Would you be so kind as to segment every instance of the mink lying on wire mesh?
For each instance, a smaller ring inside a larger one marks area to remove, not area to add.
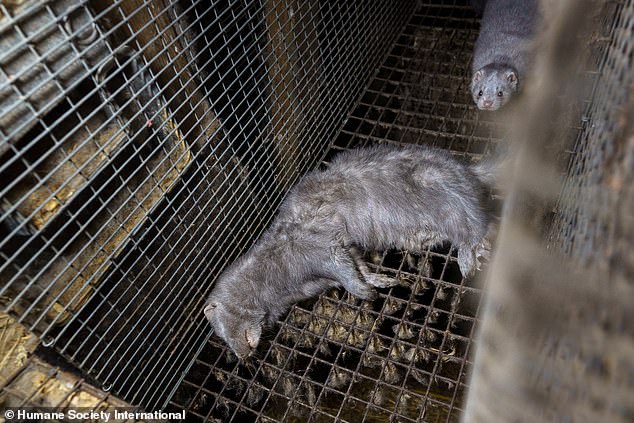
[[[332,287],[342,287],[360,298],[370,300],[376,297],[375,287],[387,287],[397,283],[392,279],[371,273],[361,259],[357,249],[384,250],[394,248],[420,252],[422,248],[449,240],[456,247],[459,267],[465,277],[471,275],[479,264],[477,259],[487,253],[483,244],[490,218],[486,206],[486,186],[494,181],[495,167],[492,160],[473,165],[462,164],[445,151],[419,146],[400,147],[383,145],[346,152],[335,157],[328,169],[309,173],[289,192],[271,226],[251,249],[227,268],[217,281],[206,303],[205,314],[215,331],[241,359],[250,355],[258,345],[263,325],[273,323],[296,302],[313,297]]]

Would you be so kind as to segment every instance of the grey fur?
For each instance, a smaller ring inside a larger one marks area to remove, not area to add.
[[[460,163],[444,151],[416,146],[401,148],[393,146],[377,146],[343,153],[335,157],[328,170],[310,172],[289,192],[271,226],[251,249],[226,269],[217,281],[205,308],[205,313],[216,332],[240,358],[248,356],[258,344],[263,325],[274,323],[294,303],[317,295],[330,287],[342,287],[360,298],[371,300],[377,295],[373,287],[386,287],[395,284],[393,280],[371,273],[361,259],[357,248],[380,250],[395,248],[419,251],[424,247],[449,240],[458,248],[458,263],[463,275],[468,276],[478,267],[477,256],[484,255],[483,242],[490,218],[484,206],[486,196],[485,181],[489,181],[491,173],[481,165],[471,166]]]
[[[538,0],[486,0],[481,22],[480,33],[475,45],[472,69],[471,93],[478,108],[484,110],[497,110],[505,104],[519,88],[519,84],[524,80],[529,64],[529,51],[539,16]]]

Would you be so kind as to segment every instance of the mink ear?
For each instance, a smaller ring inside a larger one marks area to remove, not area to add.
[[[206,317],[209,321],[212,321],[213,316],[214,312],[217,307],[217,304],[215,303],[210,303],[206,305],[204,309],[204,313]]]
[[[483,74],[482,70],[477,70],[479,71],[476,71],[473,77],[473,80],[476,82],[480,81],[482,78]]]
[[[517,81],[517,74],[513,71],[508,71],[506,75],[508,82],[512,83],[516,83]]]
[[[245,331],[245,337],[247,342],[251,349],[256,349],[258,344],[261,336],[262,328],[260,324],[252,326]]]

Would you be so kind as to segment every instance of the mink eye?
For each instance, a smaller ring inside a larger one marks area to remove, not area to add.
[[[501,91],[500,90],[497,94],[498,97],[502,97],[503,96],[503,92]]]
[[[478,94],[478,97],[481,97],[483,95],[483,91],[481,89]]]

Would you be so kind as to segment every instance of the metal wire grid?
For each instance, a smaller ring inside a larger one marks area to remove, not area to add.
[[[579,128],[574,149],[571,153],[565,182],[557,209],[556,219],[551,228],[553,242],[567,254],[588,266],[597,265],[602,258],[596,251],[609,251],[609,245],[617,241],[615,237],[628,235],[614,228],[618,221],[611,213],[604,212],[618,210],[620,190],[618,186],[603,192],[601,202],[593,200],[598,193],[589,188],[611,178],[612,166],[627,156],[627,145],[617,145],[624,129],[623,116],[630,112],[633,77],[629,64],[633,58],[634,44],[631,36],[634,25],[634,4],[630,1],[611,1],[606,3],[602,25],[603,36],[596,39],[593,44],[596,68],[588,74],[592,79],[592,100],[586,102],[583,114],[583,126]]]
[[[87,280],[82,287],[95,283],[86,304],[74,311],[62,306],[62,312],[45,322],[45,314],[54,308],[51,300],[43,311],[33,307],[54,283],[26,273],[41,250],[25,263],[15,259],[26,246],[39,236],[50,247],[51,241],[28,226],[35,213],[22,217],[18,211],[19,201],[3,203],[2,221],[9,230],[2,242],[2,271],[14,270],[1,292],[3,296],[17,286],[19,276],[28,278],[4,307],[16,315],[15,306],[20,297],[39,284],[44,285],[29,302],[31,306],[16,316],[44,338],[44,344],[55,349],[95,380],[131,402],[152,409],[164,403],[209,332],[199,310],[206,293],[205,281],[246,248],[267,224],[279,200],[299,173],[314,166],[361,88],[390,41],[389,32],[398,30],[407,12],[405,5],[372,3],[362,5],[315,5],[316,15],[325,25],[313,28],[312,48],[323,56],[336,47],[342,60],[329,62],[326,71],[319,69],[318,56],[306,59],[320,79],[315,91],[304,97],[289,89],[293,112],[327,101],[327,107],[316,107],[319,113],[300,123],[304,129],[298,168],[285,166],[293,157],[272,157],[266,151],[239,156],[234,153],[270,138],[285,143],[285,126],[274,133],[266,125],[276,116],[270,113],[275,86],[267,72],[267,60],[271,58],[271,39],[282,29],[264,28],[268,18],[275,22],[279,13],[293,14],[293,5],[283,3],[255,4],[191,3],[188,8],[176,3],[166,3],[157,9],[145,2],[126,14],[121,3],[114,3],[97,14],[86,2],[75,3],[92,13],[90,21],[68,37],[76,36],[91,27],[100,34],[93,42],[103,44],[119,69],[138,61],[143,64],[130,75],[123,74],[124,83],[109,93],[105,86],[123,73],[113,73],[102,79],[94,75],[104,64],[104,60],[86,69],[91,91],[78,96],[74,89],[85,88],[78,82],[66,88],[57,82],[58,73],[51,71],[47,83],[54,83],[62,95],[51,100],[66,103],[62,116],[41,115],[28,101],[28,94],[21,97],[37,118],[37,132],[22,146],[10,140],[8,160],[5,154],[1,171],[9,173],[11,164],[20,163],[25,167],[2,191],[3,198],[16,181],[33,176],[41,188],[52,173],[39,175],[36,167],[67,141],[70,133],[55,134],[65,120],[74,118],[87,133],[82,144],[116,120],[120,127],[95,154],[106,154],[108,165],[120,158],[106,149],[119,136],[127,138],[120,145],[141,144],[124,156],[124,164],[138,158],[139,168],[168,163],[170,171],[177,168],[180,179],[163,188],[149,169],[142,182],[151,181],[151,191],[160,190],[162,201],[145,210],[143,201],[134,201],[135,187],[128,187],[130,178],[121,177],[121,168],[116,168],[109,180],[118,180],[114,193],[126,193],[120,209],[110,211],[107,201],[100,201],[98,210],[105,211],[109,218],[99,226],[111,223],[123,227],[115,218],[123,213],[140,209],[145,217],[134,228],[126,228],[124,252],[110,251],[99,269],[104,271],[103,282]],[[134,38],[132,23],[136,14],[150,10],[152,17],[142,28],[160,24],[160,17],[169,17],[169,27],[180,28],[179,36],[165,41],[165,29],[151,39],[161,53],[172,54],[171,44],[188,63],[175,77],[195,76],[200,97],[220,88],[230,99],[207,110],[209,116],[199,116],[194,94],[187,92],[186,103],[175,105],[162,120],[156,104],[168,105],[165,92],[153,86],[152,60],[135,53],[120,59],[121,50],[111,47],[110,40],[123,25],[133,36],[118,43],[145,48]],[[162,131],[167,140],[179,132],[169,121],[178,118],[178,110],[199,124],[208,124],[202,131],[180,133],[190,148],[184,152],[165,141],[152,144],[146,128]],[[228,44],[233,40],[238,46],[214,61],[232,68],[241,63],[248,66],[235,69],[232,77],[204,68],[209,63],[200,63],[196,43],[211,45]],[[42,9],[52,16],[49,26],[58,29],[74,9],[60,13],[48,4],[38,4],[15,16],[1,4],[3,18],[10,19],[4,27],[19,31],[25,18]],[[251,104],[248,95],[262,99],[258,109],[233,120],[233,126],[213,118]],[[46,137],[52,137],[53,145],[39,154],[35,164],[25,160],[26,151]],[[249,179],[268,172],[289,178],[274,188],[270,179],[260,186]],[[127,123],[115,114],[140,100],[140,93],[148,90],[147,103],[136,105]],[[100,128],[89,128],[84,113],[94,116],[100,111],[108,117]],[[72,229],[95,243],[97,236],[89,232],[91,218]],[[90,185],[99,179],[92,174],[85,182],[90,196],[98,195],[100,188]],[[41,258],[45,264],[64,257],[61,252],[72,240],[63,247],[53,249],[55,255]],[[305,81],[303,75],[282,75],[280,85],[294,79],[298,87]],[[231,22],[236,33],[208,31]],[[116,97],[128,87],[137,92],[118,103]],[[112,12],[123,17],[118,25],[103,18]],[[174,163],[189,155],[188,168],[179,170]],[[159,163],[152,163],[148,158],[166,149]],[[296,37],[290,41],[299,47],[311,37]],[[375,36],[373,22],[381,22],[382,37]],[[227,138],[237,127],[242,141]],[[145,128],[136,128],[133,121],[141,115]],[[69,315],[62,326],[55,326],[63,312]],[[104,98],[106,105],[91,105],[95,98]],[[15,245],[17,239],[21,247],[7,253],[7,247]],[[35,53],[42,64],[50,57]],[[52,192],[45,200],[52,201],[60,190]],[[74,176],[84,171],[86,166],[77,166]],[[335,25],[348,19],[356,25]],[[254,82],[247,86],[240,83],[245,79]],[[78,247],[75,257],[86,253]],[[21,31],[27,41],[34,37]],[[202,143],[198,151],[191,147]],[[151,151],[142,151],[149,143]]]
[[[119,399],[92,386],[84,380],[57,367],[53,367],[36,358],[32,357],[9,382],[2,390],[2,408],[24,409],[30,412],[38,410],[50,412],[63,412],[72,409],[83,413],[90,412],[109,412],[111,416],[114,410],[141,411],[138,407],[132,407]],[[129,421],[145,422],[132,417]],[[67,420],[52,419],[54,422]]]
[[[473,347],[471,340],[478,316],[481,288],[473,280],[462,280],[449,245],[417,257],[404,252],[366,253],[369,266],[377,271],[399,279],[403,286],[382,291],[374,303],[366,303],[335,290],[321,296],[318,301],[295,305],[269,336],[269,344],[260,347],[260,356],[247,365],[241,365],[219,340],[211,338],[200,353],[170,403],[170,410],[185,409],[191,421],[429,421],[457,421],[461,412]],[[468,93],[468,64],[477,32],[477,22],[466,4],[425,5],[413,16],[349,116],[326,160],[338,151],[376,142],[425,143],[448,148],[458,154],[476,157],[493,148],[495,125],[478,114]]]
[[[500,127],[490,114],[477,113],[472,106],[472,100],[469,93],[470,65],[473,44],[477,36],[478,23],[472,16],[470,6],[448,3],[439,5],[425,5],[396,43],[393,51],[361,98],[358,106],[346,123],[336,143],[347,148],[370,142],[422,143],[449,150],[459,155],[477,158],[495,148]]]

